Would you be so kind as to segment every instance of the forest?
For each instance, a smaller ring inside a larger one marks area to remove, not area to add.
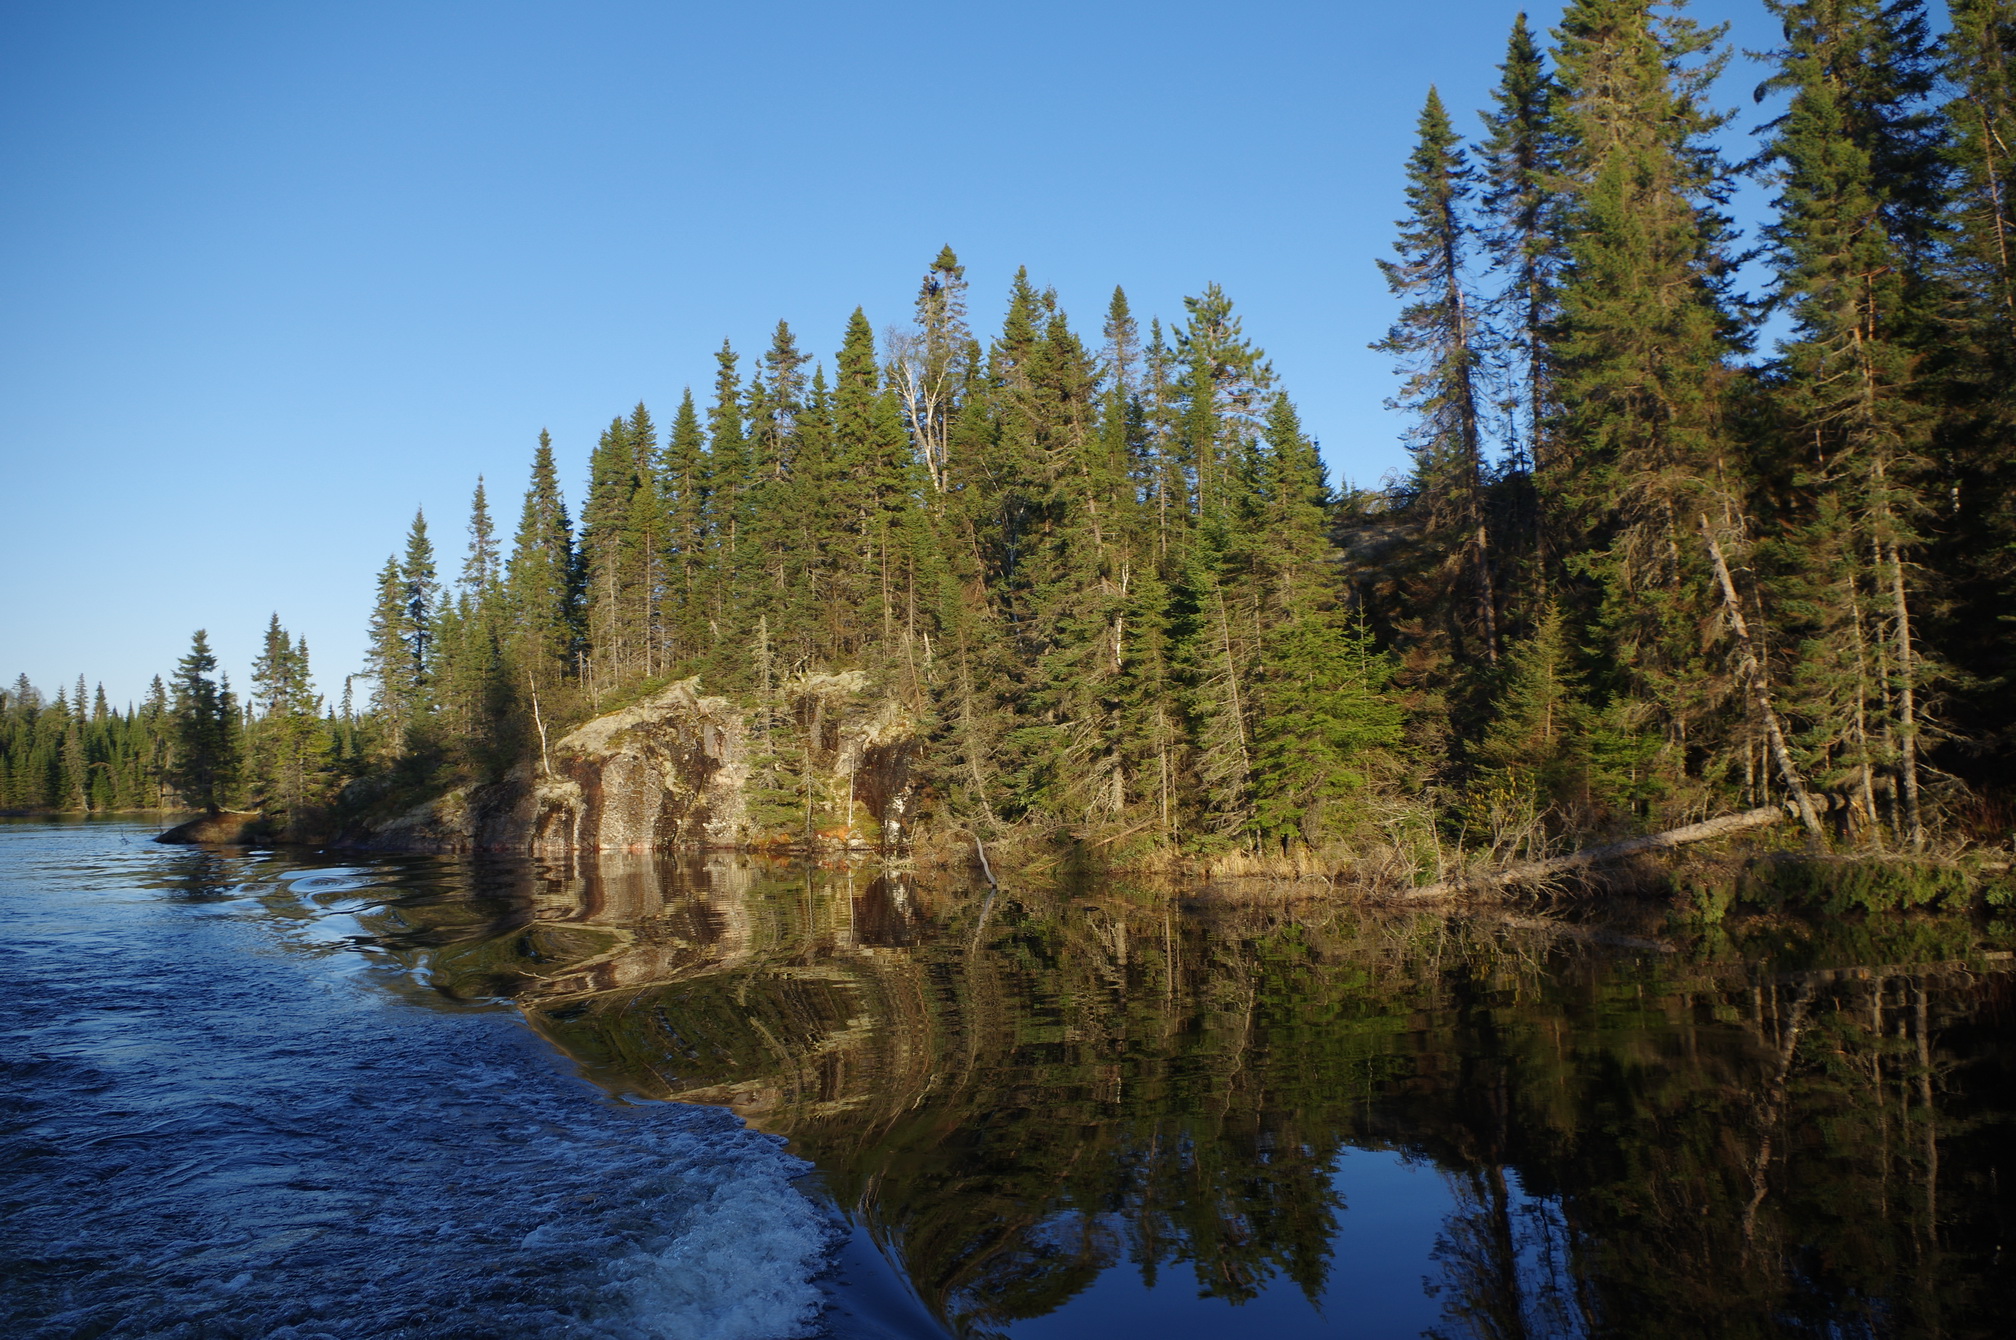
[[[1812,845],[1916,853],[2008,833],[2016,546],[2016,0],[1763,0],[1784,32],[1757,96],[1779,111],[1740,157],[1714,90],[1731,55],[1721,30],[1652,0],[1573,0],[1549,31],[1516,21],[1490,104],[1468,122],[1427,91],[1385,275],[1397,314],[1373,346],[1392,357],[1413,465],[1380,487],[1332,486],[1287,388],[1216,284],[1145,324],[1118,289],[1095,325],[1069,320],[1054,292],[1018,272],[998,325],[978,328],[962,265],[949,245],[927,267],[908,321],[880,331],[857,308],[827,364],[782,322],[760,353],[729,348],[667,416],[638,405],[610,419],[571,508],[544,432],[508,534],[478,480],[459,559],[438,554],[423,515],[377,576],[365,675],[336,702],[315,690],[304,644],[274,619],[243,702],[220,679],[202,633],[169,683],[123,714],[21,683],[0,695],[0,805],[16,809],[254,805],[307,832],[368,778],[416,796],[504,774],[536,757],[542,738],[681,678],[742,703],[762,727],[771,792],[806,791],[782,705],[808,675],[857,669],[916,726],[930,817],[942,827],[1206,857],[1347,851],[1418,841],[1517,857],[1760,805],[1787,805]],[[1746,236],[1730,216],[1734,191],[1753,180],[1769,187],[1770,215]]]

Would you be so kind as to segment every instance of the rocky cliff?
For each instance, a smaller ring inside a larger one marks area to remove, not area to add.
[[[808,675],[784,687],[773,710],[755,713],[723,697],[700,697],[698,680],[680,681],[626,708],[595,718],[548,745],[541,758],[488,785],[457,789],[393,817],[361,826],[349,835],[350,845],[396,851],[644,851],[683,847],[864,848],[902,844],[914,806],[915,729],[898,705],[870,694],[864,673]]]

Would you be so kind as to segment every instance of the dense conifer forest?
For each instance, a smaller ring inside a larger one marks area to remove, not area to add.
[[[458,559],[440,557],[423,516],[376,578],[366,702],[327,703],[309,683],[306,647],[274,621],[246,703],[215,681],[201,637],[172,684],[126,715],[20,686],[6,695],[0,749],[7,806],[77,808],[154,803],[256,803],[298,820],[366,774],[416,794],[525,765],[551,734],[683,677],[748,706],[763,752],[763,786],[780,807],[811,801],[788,700],[808,676],[857,669],[917,727],[930,810],[948,826],[1210,854],[1446,843],[1507,857],[1758,805],[1789,804],[1812,839],[1850,849],[1909,851],[2006,830],[2016,570],[2016,0],[1768,0],[1784,31],[1761,96],[1783,109],[1737,162],[1710,90],[1730,55],[1721,33],[1651,0],[1573,0],[1548,33],[1519,18],[1482,119],[1457,116],[1428,90],[1385,273],[1398,314],[1375,346],[1393,358],[1414,464],[1397,482],[1333,489],[1289,393],[1225,292],[1208,285],[1166,323],[1138,317],[1121,291],[1089,322],[1023,272],[984,329],[953,250],[930,261],[907,321],[880,331],[857,308],[827,361],[782,322],[760,352],[730,348],[667,415],[639,404],[610,419],[573,507],[542,433],[514,525],[477,484]],[[1738,235],[1727,204],[1746,178],[1769,185],[1773,212],[1754,236]]]

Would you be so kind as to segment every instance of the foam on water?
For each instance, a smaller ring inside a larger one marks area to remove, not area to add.
[[[0,961],[7,1002],[0,1032],[0,1307],[13,1335],[192,1337],[676,1337],[680,1340],[768,1340],[813,1332],[837,1223],[792,1184],[807,1166],[721,1110],[665,1104],[619,1104],[579,1079],[506,1009],[422,1008],[370,981],[397,970],[349,951],[348,913],[371,903],[368,871],[289,871],[296,897],[249,859],[151,847],[137,827],[0,825]]]

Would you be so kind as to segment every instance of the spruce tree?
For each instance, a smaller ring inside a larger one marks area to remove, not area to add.
[[[1352,827],[1342,802],[1368,795],[1391,766],[1401,727],[1400,709],[1385,692],[1391,666],[1374,648],[1364,624],[1349,619],[1342,606],[1335,552],[1327,534],[1328,486],[1319,456],[1285,393],[1274,398],[1267,417],[1255,489],[1255,579],[1260,589],[1261,614],[1257,661],[1253,674],[1252,833],[1265,843],[1322,845]]]
[[[1453,570],[1440,575],[1470,588],[1454,610],[1452,654],[1461,659],[1473,651],[1495,661],[1498,644],[1498,597],[1495,565],[1484,505],[1483,397],[1478,329],[1465,277],[1474,243],[1465,208],[1473,189],[1473,172],[1437,92],[1431,88],[1418,123],[1418,144],[1408,164],[1407,213],[1394,247],[1399,260],[1378,262],[1392,292],[1407,301],[1398,321],[1374,348],[1395,357],[1406,380],[1391,406],[1409,411],[1416,419],[1410,442],[1415,458],[1413,485],[1430,547],[1447,554]]]
[[[1916,483],[1927,470],[1927,408],[1920,403],[1918,364],[1932,313],[1924,262],[1937,211],[1936,149],[1924,103],[1933,81],[1922,6],[1909,0],[1771,0],[1787,35],[1775,84],[1794,94],[1768,145],[1782,189],[1770,233],[1780,300],[1795,322],[1775,396],[1796,470],[1790,483],[1809,498],[1795,542],[1786,547],[1784,584],[1803,617],[1799,669],[1805,754],[1823,781],[1852,787],[1869,821],[1878,818],[1877,791],[1896,797],[1897,829],[1916,847],[1925,841],[1919,759],[1924,681],[1912,552],[1918,546],[1917,519],[1929,511]]]
[[[440,590],[434,553],[423,512],[417,510],[408,537],[399,572],[401,595],[402,634],[410,650],[412,666],[412,681],[419,691],[423,712],[434,652],[433,625],[439,606]]]
[[[365,672],[374,682],[371,704],[374,722],[383,749],[394,758],[402,753],[420,701],[420,686],[415,677],[411,648],[406,637],[405,603],[398,559],[390,556],[377,576],[375,597],[367,631]]]
[[[575,559],[571,523],[559,483],[548,432],[541,431],[506,573],[510,675],[514,693],[521,688],[541,719],[552,712],[555,692],[572,667],[576,627],[574,588]]]
[[[1203,523],[1221,522],[1237,512],[1258,433],[1274,382],[1274,372],[1264,353],[1247,339],[1231,299],[1213,282],[1201,294],[1184,298],[1186,321],[1176,332],[1171,358],[1180,376],[1174,393],[1182,403],[1179,436],[1192,494],[1192,511]]]
[[[1952,216],[1951,265],[1967,303],[1966,318],[1982,329],[1977,337],[1983,345],[1998,345],[2005,351],[2016,343],[2016,4],[2009,0],[1949,0],[1950,27],[1944,42],[1944,75],[1953,95],[1943,111],[1951,142],[1949,160],[1955,173]]]
[[[1113,455],[1097,420],[1102,406],[1097,362],[1059,311],[1051,311],[1026,355],[1013,420],[1024,435],[1024,462],[1030,531],[1020,575],[1027,584],[1018,641],[1034,661],[1027,682],[1022,741],[1025,798],[1031,806],[1068,822],[1119,815],[1127,798],[1115,716],[1119,650],[1114,635],[1124,599],[1123,515],[1128,487],[1124,456]]]
[[[476,595],[487,595],[501,578],[498,544],[495,535],[495,528],[487,502],[483,478],[479,475],[472,498],[468,549],[461,575],[461,583],[464,590]]]
[[[690,388],[684,392],[665,445],[661,468],[665,488],[669,559],[666,621],[669,663],[690,666],[708,645],[706,596],[711,480],[706,438]]]
[[[306,638],[291,640],[275,614],[271,617],[259,657],[254,661],[251,685],[250,777],[255,801],[288,828],[297,827],[321,796],[332,743],[321,716],[322,700],[313,690]]]
[[[66,704],[62,694],[58,696],[59,707],[64,707],[58,752],[60,780],[56,807],[66,811],[85,812],[90,808],[90,761],[85,740],[84,723],[83,684],[80,676],[76,701]]]
[[[835,601],[853,612],[853,627],[842,650],[854,656],[873,643],[893,652],[900,640],[899,629],[915,624],[914,529],[915,483],[911,477],[911,449],[905,438],[896,387],[885,387],[876,359],[873,332],[859,307],[849,323],[837,361],[838,376],[834,394],[834,427],[836,474],[828,505],[851,515],[834,533],[847,552],[834,554],[836,574],[853,569],[853,579],[836,585]]]
[[[636,554],[631,524],[632,500],[639,489],[638,452],[631,440],[629,423],[619,415],[604,429],[590,458],[589,480],[582,510],[580,558],[583,574],[583,614],[588,692],[597,699],[615,689],[633,660],[641,658],[642,647],[632,599],[638,587],[633,579]]]
[[[438,656],[434,676],[436,702],[444,721],[449,757],[465,769],[482,775],[506,760],[509,717],[517,686],[508,666],[509,616],[494,530],[480,478],[472,502],[462,576],[451,599],[444,599],[437,623]]]
[[[2016,715],[2009,708],[2010,667],[2016,666],[2016,622],[2007,618],[2010,591],[2016,588],[2016,455],[2008,445],[2016,439],[2016,0],[1951,0],[1943,51],[1944,124],[1952,188],[1941,271],[1950,295],[1944,323],[1933,354],[1945,404],[1936,447],[1945,522],[1925,557],[1944,581],[1941,645],[1966,683],[1959,725],[1983,744],[1965,770],[1992,786],[2000,782],[1986,760],[2004,756],[2016,741]]]
[[[218,663],[208,643],[205,629],[194,633],[190,650],[178,663],[173,688],[173,702],[170,719],[173,746],[170,782],[182,804],[216,814],[228,803],[236,784],[240,759],[236,705],[225,681],[213,677]]]
[[[709,663],[710,679],[720,687],[737,687],[747,682],[746,643],[740,640],[754,622],[747,612],[745,575],[755,567],[750,535],[755,503],[755,471],[745,427],[737,356],[726,340],[716,355],[717,369],[713,401],[707,415],[711,484],[708,503],[709,571],[707,609],[711,656]]]
[[[1748,596],[1732,602],[1714,570],[1749,571],[1751,541],[1726,419],[1731,357],[1742,348],[1742,333],[1726,302],[1732,268],[1724,203],[1730,179],[1709,138],[1727,119],[1704,102],[1727,56],[1716,50],[1722,34],[1675,14],[1657,17],[1652,0],[1574,0],[1556,32],[1568,150],[1569,256],[1550,356],[1561,411],[1554,431],[1568,459],[1547,490],[1563,545],[1580,551],[1567,566],[1588,583],[1594,639],[1606,667],[1616,756],[1637,759],[1649,749],[1652,765],[1628,764],[1638,796],[1665,794],[1684,807],[1769,729],[1770,712],[1745,712],[1739,703],[1771,704],[1752,655],[1732,680],[1702,645],[1701,628],[1737,619]],[[1788,787],[1801,786],[1788,754],[1771,750]]]
[[[1528,815],[1557,829],[1580,830],[1595,822],[1589,810],[1588,712],[1565,621],[1558,607],[1549,604],[1536,613],[1530,632],[1509,650],[1494,697],[1492,719],[1473,752],[1480,771],[1476,788],[1488,799],[1522,817]]]
[[[1563,198],[1555,183],[1563,168],[1564,139],[1559,120],[1559,90],[1524,13],[1515,19],[1492,109],[1483,116],[1488,135],[1476,152],[1484,185],[1480,204],[1486,224],[1483,236],[1501,285],[1494,303],[1501,323],[1496,336],[1503,350],[1512,455],[1532,471],[1545,474],[1551,463],[1545,433],[1554,410],[1546,351],[1547,332],[1557,309],[1556,291],[1565,257],[1561,221]]]

